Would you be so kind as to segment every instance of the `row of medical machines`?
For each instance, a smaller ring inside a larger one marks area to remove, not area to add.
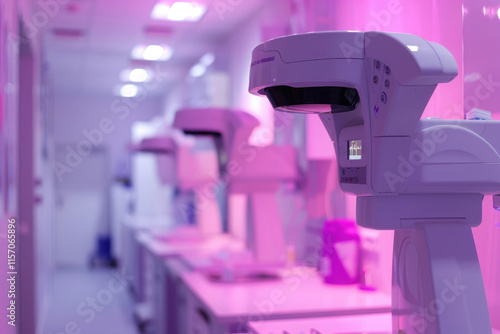
[[[304,242],[304,238],[287,239],[285,228],[301,228],[290,223],[290,212],[298,210],[296,206],[301,203],[303,177],[299,167],[296,149],[290,145],[251,146],[248,139],[259,123],[256,118],[247,112],[224,109],[179,109],[171,127],[159,129],[131,145],[132,157],[132,212],[121,216],[119,248],[117,252],[122,270],[133,279],[131,285],[135,303],[134,317],[140,328],[147,333],[171,333],[190,332],[188,315],[193,307],[181,308],[178,295],[180,289],[171,268],[165,266],[165,261],[189,258],[182,264],[201,273],[209,283],[222,284],[227,287],[231,284],[238,289],[256,289],[255,293],[264,293],[266,281],[276,285],[272,290],[287,288],[289,284],[282,271],[295,266],[295,243]],[[352,289],[337,293],[329,288],[323,291],[323,280],[315,268],[301,269],[300,277],[312,270],[307,289],[294,294],[297,300],[284,308],[283,313],[270,318],[310,317],[317,314],[345,314],[383,313],[376,321],[385,329],[388,325],[389,298],[385,294],[362,291],[355,284]],[[329,272],[329,276],[338,276],[343,283],[358,283],[359,259],[359,237],[351,221],[341,220],[339,226],[330,225],[331,238],[342,241],[338,245],[345,271]],[[232,328],[247,327],[246,321],[226,320],[206,332],[225,332]],[[321,228],[314,239],[314,262],[322,262]],[[309,295],[327,292],[332,296],[327,303],[313,302],[305,307]],[[345,295],[358,301],[346,307],[340,297]],[[227,304],[228,310],[248,301],[236,300],[234,305]],[[199,288],[202,294],[214,287]],[[250,312],[256,307],[251,304],[245,312]],[[337,235],[348,230],[343,239]],[[263,291],[259,290],[257,283],[263,283]],[[196,332],[205,333],[198,325]],[[226,293],[233,293],[230,287]]]
[[[171,127],[163,128],[131,145],[132,157],[132,174],[133,214],[122,215],[121,238],[118,252],[122,266],[127,273],[137,278],[133,283],[133,291],[136,302],[136,320],[141,325],[147,326],[155,316],[152,268],[148,268],[148,258],[143,243],[160,245],[157,256],[168,258],[179,255],[179,250],[190,251],[209,249],[208,254],[216,258],[215,272],[211,275],[226,280],[249,280],[233,269],[229,271],[225,264],[238,259],[238,265],[266,267],[282,266],[287,260],[283,218],[294,200],[300,179],[296,150],[290,145],[257,147],[249,144],[249,137],[259,124],[258,120],[247,112],[216,108],[179,110]]]
[[[157,234],[187,234],[192,233],[209,236],[224,233],[232,234],[244,238],[257,262],[276,262],[283,255],[284,241],[280,208],[275,196],[283,186],[290,191],[295,189],[299,181],[299,173],[295,149],[290,145],[256,147],[249,145],[248,140],[252,132],[259,124],[258,120],[247,112],[224,109],[186,109],[177,111],[173,127],[165,133],[143,139],[131,149],[135,152],[133,171],[135,202],[135,216],[152,220],[149,225],[160,225]],[[234,208],[228,202],[232,194],[243,194],[248,196],[246,205]],[[143,167],[148,160],[157,166],[148,165],[149,171]],[[237,219],[244,222],[243,226],[238,226],[234,223]],[[246,224],[246,219],[251,219],[253,224]]]
[[[392,309],[392,333],[492,333],[487,305],[471,227],[480,224],[482,194],[500,194],[498,174],[500,163],[497,121],[420,120],[423,111],[437,84],[450,81],[457,75],[457,66],[451,54],[442,46],[411,35],[374,32],[327,32],[288,36],[263,43],[254,49],[250,73],[250,93],[267,96],[274,108],[281,111],[318,113],[332,140],[337,154],[338,180],[342,190],[357,195],[357,223],[370,229],[395,230]],[[252,222],[245,225],[243,247],[238,248],[237,242],[222,240],[219,245],[234,246],[234,250],[251,249],[248,263],[282,264],[286,258],[280,211],[274,196],[282,184],[297,185],[299,176],[294,149],[284,146],[250,147],[247,138],[258,123],[250,114],[226,110],[179,110],[173,126],[184,133],[197,136],[200,141],[182,146],[175,136],[150,138],[142,141],[135,150],[166,156],[158,160],[158,170],[164,179],[175,184],[180,201],[174,209],[181,207],[187,222],[197,222],[195,232],[163,226],[159,229],[149,228],[148,236],[137,237],[137,231],[144,228],[137,218],[129,224],[135,239],[148,248],[158,239],[174,244],[181,239],[194,241],[192,250],[204,242],[206,236],[232,232],[233,206],[228,204],[229,193],[247,194],[246,214]],[[223,265],[206,277],[228,282],[248,279]],[[304,307],[322,301],[321,294],[329,290],[313,290],[317,293],[302,300]],[[352,298],[366,298],[351,291],[344,303],[345,312]],[[139,300],[147,300],[147,292],[141,297],[142,282],[134,290]],[[210,319],[209,313],[200,308],[197,317]],[[192,331],[166,330],[167,326],[156,333],[179,333]],[[170,318],[173,307],[156,316]],[[265,279],[274,277],[267,274],[254,276]],[[358,331],[354,321],[348,331]],[[192,194],[181,199],[186,191]],[[216,332],[212,330],[191,332]]]

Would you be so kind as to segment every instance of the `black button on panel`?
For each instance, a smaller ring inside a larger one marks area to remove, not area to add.
[[[383,104],[386,104],[387,102],[387,96],[385,92],[382,92],[380,96],[380,99]]]

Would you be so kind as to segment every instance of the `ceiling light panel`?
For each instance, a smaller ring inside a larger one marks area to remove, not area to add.
[[[206,6],[195,2],[181,2],[179,1],[175,2],[169,1],[170,2],[163,1],[159,1],[154,7],[151,13],[151,18],[156,20],[179,21],[184,21],[195,22],[200,20],[206,12],[207,8]]]
[[[137,96],[137,95],[139,92],[139,88],[137,85],[131,84],[128,84],[121,86],[119,90],[119,94],[120,96],[129,98]]]
[[[152,77],[152,73],[149,71],[143,68],[136,68],[132,69],[127,69],[123,70],[120,74],[120,79],[125,82],[133,82],[138,83],[147,82],[151,81]]]
[[[171,48],[165,45],[147,45],[141,44],[134,47],[131,53],[131,57],[134,59],[153,61],[165,61],[169,60],[172,56],[173,52]]]

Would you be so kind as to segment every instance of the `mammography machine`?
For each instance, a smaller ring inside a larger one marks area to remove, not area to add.
[[[173,125],[187,134],[201,136],[211,136],[216,139],[218,153],[219,171],[218,179],[214,179],[212,184],[200,191],[197,211],[203,212],[203,200],[218,194],[220,205],[225,232],[230,232],[237,235],[236,228],[229,218],[230,214],[227,201],[229,194],[244,194],[248,196],[248,223],[243,237],[246,241],[254,256],[255,262],[273,262],[284,255],[285,244],[282,228],[282,220],[276,195],[280,186],[286,183],[297,184],[299,179],[299,173],[296,154],[294,147],[290,145],[272,145],[264,147],[256,147],[248,144],[248,138],[259,123],[255,117],[246,112],[214,108],[204,109],[184,109],[177,112]],[[187,178],[197,171],[184,170],[178,172],[180,179]]]
[[[484,288],[471,228],[480,224],[483,195],[500,193],[500,121],[420,119],[426,105],[438,83],[451,81],[457,74],[457,65],[451,53],[442,46],[413,35],[378,32],[320,32],[281,37],[261,44],[253,50],[250,77],[250,93],[267,96],[275,109],[288,112],[318,113],[334,144],[337,155],[340,185],[343,190],[357,195],[357,223],[368,228],[395,230],[393,271],[393,333],[469,333],[473,334],[492,333]]]
[[[222,198],[224,194],[217,191],[212,192],[213,186],[220,177],[221,144],[220,139],[232,140],[234,136],[246,141],[258,121],[246,113],[232,115],[232,110],[213,109],[211,113],[213,122],[225,124],[226,128],[215,134],[210,123],[205,125],[191,120],[198,128],[198,132],[185,134],[186,124],[179,120],[185,115],[185,111],[181,110],[177,113],[175,126],[162,128],[142,139],[130,147],[133,153],[133,179],[135,199],[134,214],[128,220],[126,232],[126,254],[124,267],[135,279],[132,285],[136,304],[134,315],[137,323],[143,328],[154,326],[156,313],[154,309],[156,264],[163,258],[177,256],[181,250],[203,248],[214,244],[223,246],[231,241],[227,235],[223,235],[223,226],[224,210],[220,208],[217,199]],[[234,116],[225,118],[223,123],[213,119],[213,113]],[[227,132],[232,128],[231,137]],[[156,257],[151,257],[152,252]]]
[[[231,178],[229,171],[232,167],[233,155],[236,155],[238,144],[246,143],[253,130],[259,123],[257,119],[251,115],[245,112],[227,109],[213,108],[207,108],[203,109],[182,109],[177,112],[174,121],[173,126],[187,134],[195,136],[198,138],[203,137],[210,138],[214,142],[217,153],[217,174],[212,177],[210,186],[197,192],[196,196],[198,200],[198,212],[206,211],[203,207],[203,202],[216,197],[218,202],[222,222],[223,230],[228,231],[228,209],[226,192]],[[179,176],[178,177],[180,181],[188,180],[197,174],[203,173],[204,165],[206,162],[201,161],[200,164],[192,164],[186,165],[179,169]],[[182,182],[188,184],[191,182]]]
[[[159,216],[165,220],[165,229],[173,222],[167,218],[171,213],[172,208],[165,204],[173,201],[172,200],[175,183],[175,160],[177,149],[177,145],[174,134],[164,134],[143,138],[139,143],[130,145],[129,150],[133,153],[132,158],[132,178],[134,197],[134,215],[152,217]]]

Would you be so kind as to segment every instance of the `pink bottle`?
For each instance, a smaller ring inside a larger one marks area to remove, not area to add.
[[[361,249],[360,236],[355,221],[346,219],[335,219],[333,220],[325,221],[322,233],[322,239],[323,243],[322,252],[322,257],[320,265],[320,272],[324,279],[324,282],[330,284],[355,284],[360,282],[360,259]]]

